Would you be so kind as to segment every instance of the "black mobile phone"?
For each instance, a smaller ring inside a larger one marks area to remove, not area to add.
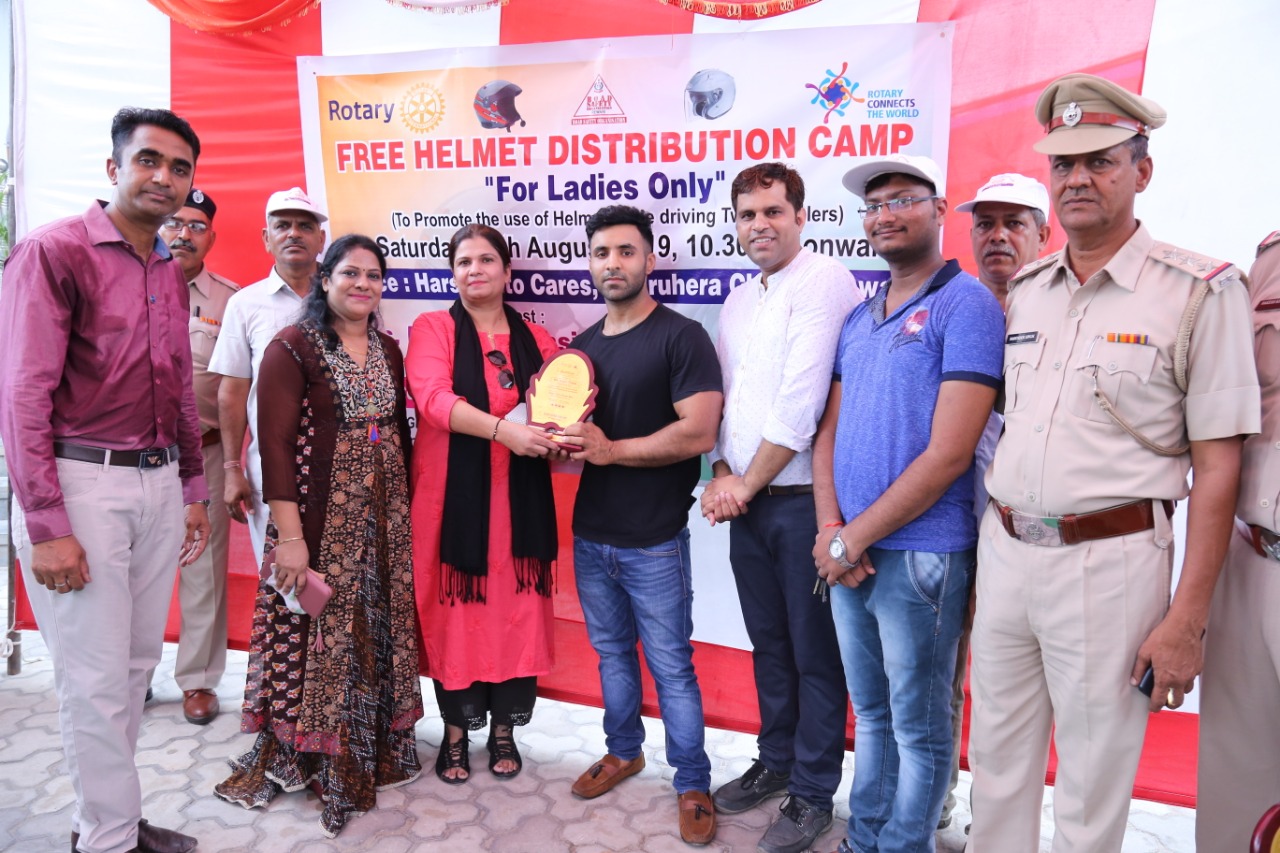
[[[1153,668],[1149,666],[1136,688],[1145,695],[1150,697],[1153,691],[1155,682],[1155,677]]]

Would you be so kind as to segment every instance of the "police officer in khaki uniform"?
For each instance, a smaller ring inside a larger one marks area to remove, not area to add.
[[[1227,560],[1215,591],[1206,640],[1200,722],[1199,780],[1196,835],[1198,853],[1237,853],[1248,849],[1253,826],[1268,808],[1280,801],[1280,729],[1275,720],[1280,704],[1280,397],[1280,234],[1278,230],[1263,241],[1250,274],[1250,293],[1253,310],[1254,349],[1262,392],[1262,431],[1245,441],[1237,510],[1237,535],[1232,537]]]
[[[1052,202],[1068,239],[1065,249],[1027,266],[1014,281],[1008,306],[1005,366],[1005,429],[985,480],[992,499],[980,529],[976,613],[972,639],[972,850],[978,853],[1020,853],[1039,849],[1042,794],[1051,732],[1056,725],[1055,853],[1109,853],[1120,849],[1149,710],[1179,707],[1199,671],[1210,597],[1229,542],[1243,436],[1259,430],[1259,400],[1243,275],[1231,265],[1155,241],[1135,217],[1134,202],[1153,176],[1146,135],[1166,121],[1160,105],[1092,75],[1069,74],[1051,83],[1037,101],[1036,116],[1048,134],[1034,147],[1049,156]],[[1174,502],[1188,496],[1188,470],[1194,469],[1181,582],[1169,603],[1174,544],[1170,516]],[[1150,700],[1137,687],[1149,663],[1155,670]],[[1179,329],[1192,328],[1188,347],[1178,347]],[[1192,319],[1184,309],[1193,298],[1199,307]]]
[[[195,394],[202,427],[202,451],[210,496],[222,495],[225,468],[216,403],[221,375],[207,370],[228,300],[239,289],[236,284],[211,272],[203,262],[217,239],[212,225],[217,206],[207,193],[193,187],[183,207],[161,225],[160,235],[180,264],[189,286],[191,314],[189,324]],[[226,580],[228,561],[229,518],[224,501],[216,499],[209,504],[210,541],[202,557],[180,571],[179,596],[182,623],[175,667],[175,679],[184,696],[183,708],[186,721],[199,725],[210,723],[220,710],[215,690],[225,668],[227,644],[227,613]]]

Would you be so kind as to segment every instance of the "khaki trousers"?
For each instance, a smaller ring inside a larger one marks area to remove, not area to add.
[[[136,847],[136,828],[141,815],[141,790],[134,758],[149,672],[160,659],[163,633],[184,529],[183,497],[176,463],[148,471],[58,459],[58,474],[73,532],[86,554],[92,581],[79,592],[56,593],[36,584],[31,569],[32,548],[21,509],[14,503],[12,531],[31,605],[53,661],[61,730],[67,768],[76,797],[71,829],[80,833],[79,850],[83,853],[121,853]]]
[[[1164,511],[1156,511],[1156,529],[1062,548],[1025,544],[1006,535],[993,504],[983,518],[978,553],[977,604],[972,639],[970,760],[973,779],[971,797],[973,821],[969,850],[975,853],[1023,853],[1040,849],[1040,820],[1050,735],[1055,725],[1058,765],[1055,785],[1053,853],[1117,853],[1121,850],[1132,790],[1148,718],[1147,698],[1129,683],[1138,648],[1168,609],[1172,564],[1172,532]]]
[[[225,503],[222,498],[225,477],[222,446],[216,443],[203,449],[204,468],[211,500],[208,511],[211,528],[209,543],[201,557],[192,564],[179,570],[179,598],[181,617],[181,628],[175,663],[175,681],[181,690],[216,689],[225,668],[227,645],[227,607],[226,586],[230,522]]]
[[[1201,699],[1196,838],[1198,853],[1238,853],[1249,849],[1253,827],[1265,811],[1280,800],[1280,731],[1275,718],[1280,705],[1280,563],[1260,557],[1239,535],[1233,534],[1226,563],[1215,592],[1207,634]]]

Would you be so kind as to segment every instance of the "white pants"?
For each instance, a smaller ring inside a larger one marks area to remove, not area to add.
[[[1280,563],[1260,557],[1239,535],[1233,534],[1226,563],[1216,589],[1208,627],[1201,699],[1196,838],[1198,853],[1238,853],[1249,849],[1253,827],[1265,811],[1280,800],[1280,732],[1275,715],[1280,706]]]
[[[136,830],[141,814],[141,790],[134,757],[149,673],[160,658],[163,634],[184,527],[183,497],[176,463],[148,471],[57,459],[58,474],[72,530],[86,554],[91,580],[83,590],[57,594],[36,583],[31,570],[32,549],[22,511],[14,502],[12,531],[31,606],[53,661],[66,766],[77,798],[71,828],[80,833],[79,850],[83,853],[122,853],[136,847]]]
[[[179,599],[181,615],[181,629],[175,664],[175,681],[181,690],[216,689],[225,668],[227,645],[227,611],[226,582],[229,542],[229,516],[222,498],[225,476],[221,443],[215,443],[202,449],[209,494],[214,497],[208,511],[211,529],[208,545],[201,557],[179,571]]]
[[[970,761],[973,778],[971,797],[973,820],[969,849],[975,853],[1018,853],[1039,850],[1041,813],[1050,737],[1055,725],[1058,761],[1054,798],[1054,853],[1120,853],[1148,717],[1147,698],[1129,683],[1138,648],[1168,610],[1172,566],[1172,531],[1164,511],[1157,506],[1155,530],[1057,548],[1023,543],[1005,533],[993,504],[983,518],[978,551],[977,602],[972,638]]]

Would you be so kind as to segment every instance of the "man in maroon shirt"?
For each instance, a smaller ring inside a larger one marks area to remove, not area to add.
[[[112,120],[112,153],[105,170],[114,188],[110,202],[92,203],[86,213],[37,228],[14,246],[0,293],[0,429],[15,495],[12,530],[31,604],[53,659],[65,756],[76,799],[72,820],[72,849],[85,853],[188,851],[196,839],[151,825],[141,818],[141,791],[134,758],[148,672],[158,662],[178,557],[184,566],[203,553],[210,531],[188,336],[188,293],[179,265],[156,235],[161,223],[181,207],[191,186],[200,143],[188,123],[169,111],[125,108]]]

